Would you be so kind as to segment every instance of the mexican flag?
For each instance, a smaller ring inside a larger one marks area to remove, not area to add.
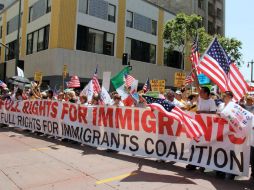
[[[126,88],[125,77],[126,74],[129,74],[130,70],[130,68],[128,67],[126,67],[115,76],[112,79],[111,77],[111,82],[118,93],[121,96],[122,100],[126,106],[131,106],[134,102],[134,98],[133,100],[132,94],[134,94],[137,90],[138,84],[138,80],[135,79],[132,83],[129,90]]]

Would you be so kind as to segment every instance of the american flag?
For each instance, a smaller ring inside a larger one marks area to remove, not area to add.
[[[98,66],[97,64],[95,72],[92,78],[93,89],[94,93],[100,94],[101,93],[101,89],[98,79],[98,73],[97,75],[98,71]]]
[[[189,85],[190,84],[194,81],[192,74],[190,75],[188,75],[185,79],[185,86]]]
[[[143,87],[143,89],[144,93],[145,93],[150,90],[150,82],[149,77]]]
[[[197,75],[201,74],[201,72],[198,68],[198,65],[200,56],[198,46],[198,36],[197,34],[194,40],[192,45],[191,58],[192,64],[192,68],[196,70]],[[193,76],[192,76],[194,80],[195,76],[193,72]]]
[[[148,96],[143,96],[145,100],[146,100],[148,105],[152,110],[156,110],[163,113],[168,116],[175,119],[176,120],[184,125],[188,134],[190,135],[190,137],[196,140],[198,140],[203,134],[204,136],[204,131],[203,129],[198,122],[182,110],[168,101],[163,99],[150,97]]]
[[[4,82],[0,80],[0,87],[4,88],[8,87],[7,86]]]
[[[223,48],[219,43],[217,39],[218,38],[215,38],[203,56],[200,61],[199,68],[204,74],[208,77],[217,85],[218,85],[222,92],[228,91],[232,91],[234,94],[234,98],[235,100],[239,100],[248,92],[249,86],[242,75],[237,67],[231,60]]]
[[[136,79],[130,75],[126,73],[127,74],[124,74],[125,85],[127,88],[131,87],[131,86],[135,81]]]

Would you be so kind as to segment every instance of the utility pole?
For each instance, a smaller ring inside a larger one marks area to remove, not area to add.
[[[253,83],[254,82],[253,75],[253,66],[254,62],[253,59],[250,63],[249,61],[248,64],[251,64],[251,82]]]
[[[19,41],[20,43],[20,33],[21,17],[21,0],[19,0],[19,5],[18,20],[18,24],[17,39],[17,46],[15,54],[15,59],[16,57],[15,62],[15,75],[17,75],[17,68],[19,61],[19,57],[20,45]]]

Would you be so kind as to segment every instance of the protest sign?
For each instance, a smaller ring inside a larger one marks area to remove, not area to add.
[[[186,74],[182,72],[175,72],[175,77],[174,86],[177,87],[183,87],[181,86],[185,85]]]
[[[211,82],[209,78],[202,73],[198,75],[198,80],[200,85],[210,84],[210,82]]]
[[[184,126],[163,113],[157,112],[153,112],[149,109],[129,107],[93,106],[89,107],[77,104],[73,104],[68,102],[63,102],[44,100],[34,100],[32,101],[18,101],[14,102],[8,101],[4,102],[0,100],[0,123],[12,125],[22,128],[76,141],[92,146],[115,150],[127,153],[164,160],[187,163],[195,165],[238,175],[243,175],[247,176],[249,171],[249,160],[250,146],[248,146],[247,137],[238,137],[234,129],[231,128],[226,120],[215,115],[208,115],[190,114],[204,128],[205,136],[201,137],[199,142],[193,141],[188,135]]]
[[[41,82],[42,80],[42,72],[35,72],[34,75],[34,81]]]
[[[150,80],[151,87],[152,91],[157,91],[161,93],[162,94],[164,94],[165,90],[165,80]]]
[[[66,77],[68,73],[68,69],[66,64],[64,64],[63,69],[63,78],[67,78]]]

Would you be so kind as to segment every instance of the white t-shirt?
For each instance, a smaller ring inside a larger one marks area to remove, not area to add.
[[[176,106],[177,106],[181,108],[185,107],[185,106],[182,102],[178,101],[175,97],[173,102],[170,102]]]
[[[206,100],[199,97],[198,100],[198,106],[197,111],[209,111],[213,112],[211,111],[216,111],[217,109],[216,110],[216,105],[214,100],[210,98],[211,99]]]

